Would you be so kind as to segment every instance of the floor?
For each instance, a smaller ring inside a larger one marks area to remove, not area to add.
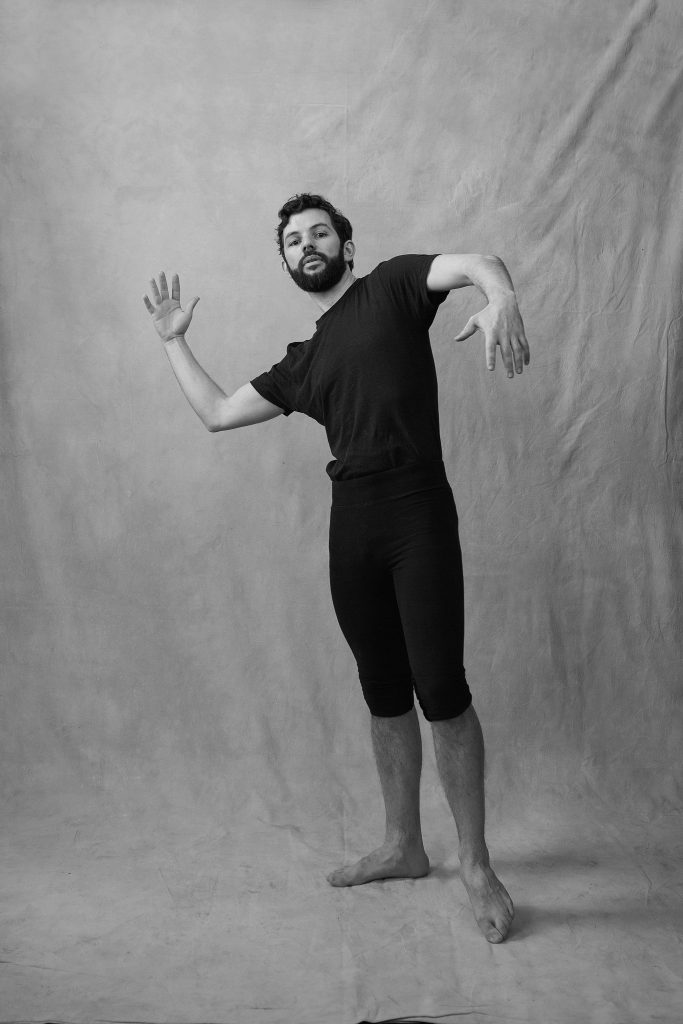
[[[506,943],[492,947],[478,934],[459,880],[452,835],[443,820],[437,798],[427,795],[423,827],[433,869],[426,879],[376,883],[345,890],[333,890],[324,879],[329,867],[363,852],[366,821],[346,825],[344,847],[325,821],[284,820],[281,811],[254,800],[250,813],[227,829],[202,808],[128,812],[65,800],[34,803],[5,815],[2,836],[2,896],[0,906],[0,1022],[167,1022],[173,1024],[352,1024],[410,1020],[507,1024],[514,1021],[576,1024],[679,1024],[683,1016],[682,839],[680,821],[616,822],[604,807],[548,801],[514,817],[495,809],[488,832],[496,867],[516,901],[516,924]]]

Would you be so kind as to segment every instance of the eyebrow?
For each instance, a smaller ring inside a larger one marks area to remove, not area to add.
[[[311,226],[310,230],[320,227],[324,227],[330,230],[330,225],[324,222],[319,222]],[[290,237],[291,235],[300,234],[300,230],[294,229],[289,232],[285,232],[284,239]]]

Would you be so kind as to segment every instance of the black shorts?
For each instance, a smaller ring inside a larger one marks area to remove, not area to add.
[[[364,696],[373,716],[390,717],[407,713],[413,707],[413,689],[427,721],[437,721],[459,716],[472,703],[463,665],[464,612],[462,563],[456,507],[443,462],[415,464],[345,481],[333,481],[329,542],[331,595],[339,624],[356,660]]]

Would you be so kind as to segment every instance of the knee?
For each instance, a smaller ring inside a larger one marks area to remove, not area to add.
[[[460,718],[472,705],[472,697],[463,672],[461,676],[452,676],[432,681],[427,686],[422,682],[417,682],[415,687],[419,703],[425,718],[429,723]]]
[[[396,717],[407,713],[414,707],[412,680],[408,678],[393,678],[389,681],[361,676],[360,681],[365,701],[372,715],[381,718]]]

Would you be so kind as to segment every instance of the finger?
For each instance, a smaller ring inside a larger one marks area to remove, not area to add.
[[[517,374],[521,374],[523,371],[523,363],[524,361],[522,348],[517,337],[513,336],[511,340],[512,357]]]
[[[154,298],[156,303],[159,304],[161,303],[161,296],[155,280],[151,279],[150,283],[150,287]]]
[[[162,299],[169,299],[168,287],[165,274],[162,270],[159,275],[159,278],[161,294]]]
[[[500,342],[501,356],[509,379],[514,377],[514,367],[512,355],[512,352],[509,341]]]
[[[521,334],[519,337],[519,342],[522,349],[525,364],[529,366],[530,360],[530,352],[528,343],[525,335]]]
[[[459,342],[473,335],[479,328],[474,318],[470,318],[464,328],[455,336],[454,340]]]
[[[148,311],[153,315],[155,311],[147,295],[145,294],[143,298],[143,301]]]
[[[496,355],[496,343],[494,338],[490,336],[486,338],[485,349],[487,367],[490,371],[495,369]]]
[[[187,307],[187,313],[192,314],[192,312],[199,301],[199,297],[194,297],[191,301]]]
[[[178,274],[174,274],[172,278],[172,299],[179,301],[180,299],[180,287],[179,278]]]

